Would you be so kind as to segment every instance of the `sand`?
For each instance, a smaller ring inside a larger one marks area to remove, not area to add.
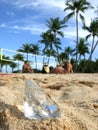
[[[98,130],[98,74],[64,74],[66,75],[60,74],[15,74],[11,75],[0,75],[0,130]],[[52,98],[58,105],[60,107],[61,113],[61,117],[53,119],[37,120],[31,120],[25,117],[23,111],[24,93],[25,81],[28,79],[32,79],[38,83]]]

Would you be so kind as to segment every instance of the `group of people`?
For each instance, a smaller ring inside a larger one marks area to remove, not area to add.
[[[65,65],[62,63],[61,64],[56,66],[55,68],[49,69],[50,68],[46,65],[43,66],[42,73],[51,73],[62,74],[69,73],[73,73],[72,63],[71,65],[70,61],[69,59],[66,63],[66,69],[62,67]],[[34,73],[33,69],[30,65],[28,61],[25,61],[23,67],[22,68],[22,72],[25,73]]]
[[[69,73],[73,73],[73,70],[72,65],[69,60],[66,62],[66,70],[63,66],[65,65],[62,63],[61,64],[56,66],[51,72],[52,73],[57,73],[62,74]]]

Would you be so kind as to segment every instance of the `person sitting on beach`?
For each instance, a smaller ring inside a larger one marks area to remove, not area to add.
[[[22,68],[22,72],[25,73],[33,73],[34,72],[28,61],[25,61],[23,67]]]
[[[64,64],[62,62],[61,64],[56,66],[51,72],[52,73],[61,74],[65,74],[67,71],[63,68]]]
[[[66,63],[66,67],[67,73],[73,73],[72,63],[71,65],[70,61],[69,59]]]

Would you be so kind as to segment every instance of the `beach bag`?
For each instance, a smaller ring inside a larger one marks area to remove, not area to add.
[[[42,71],[42,73],[50,73],[50,71],[48,65],[44,65]]]

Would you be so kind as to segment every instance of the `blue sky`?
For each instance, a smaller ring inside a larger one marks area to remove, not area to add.
[[[63,19],[65,15],[66,15],[64,11],[63,11],[65,7],[65,2],[66,0],[42,0],[9,0],[11,1],[5,0],[0,0],[0,48],[4,48],[12,50],[16,50],[20,48],[24,43],[37,43],[40,38],[41,33],[46,31],[47,29],[46,25],[44,24],[47,22],[45,21],[50,19],[51,16],[53,18],[60,17],[60,19]],[[65,36],[62,40],[62,49],[66,46],[70,46],[74,47],[76,43],[72,42],[75,40],[76,33],[75,32],[75,19],[73,18],[67,23],[68,27],[64,29],[63,29]],[[84,15],[86,18],[86,23],[88,26],[91,20],[92,19],[98,15],[94,13],[94,10],[88,10]],[[85,37],[83,36],[87,35],[87,32],[82,30],[81,27],[81,22],[79,24],[80,26],[79,31],[79,36],[81,37]],[[98,5],[98,1],[96,0],[87,0],[96,8]],[[98,49],[97,47],[93,57],[94,59],[97,58],[98,58]]]

